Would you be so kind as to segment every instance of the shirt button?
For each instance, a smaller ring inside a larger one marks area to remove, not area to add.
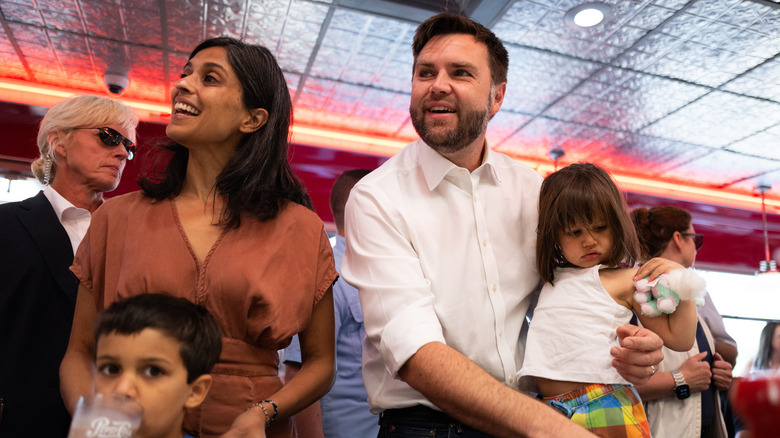
[[[501,331],[503,330],[499,331],[499,337],[503,337],[503,331]]]
[[[477,199],[477,196],[475,195],[474,194],[473,199],[476,203]]]
[[[491,287],[492,291],[494,291],[494,293],[497,289],[497,287],[494,283]]]
[[[482,241],[482,246],[486,246],[487,242],[484,238]]]

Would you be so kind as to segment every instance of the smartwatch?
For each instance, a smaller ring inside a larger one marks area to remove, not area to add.
[[[682,373],[678,370],[670,371],[673,377],[675,382],[675,386],[674,390],[676,398],[680,400],[687,399],[691,394],[689,385],[686,382]]]

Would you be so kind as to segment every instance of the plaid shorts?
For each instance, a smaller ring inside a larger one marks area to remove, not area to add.
[[[543,401],[567,415],[576,423],[584,427],[598,436],[608,438],[650,438],[649,426],[641,400],[632,385],[618,385],[592,384],[563,395],[543,398]]]

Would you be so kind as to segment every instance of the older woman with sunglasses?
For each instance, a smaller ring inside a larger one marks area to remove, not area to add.
[[[727,437],[727,430],[721,406],[720,392],[729,390],[732,379],[732,368],[737,354],[736,343],[725,331],[721,317],[707,294],[704,306],[699,308],[696,342],[689,352],[676,352],[663,347],[664,359],[659,365],[658,372],[651,377],[647,384],[636,387],[645,405],[652,435],[662,437]],[[642,248],[643,258],[663,257],[689,267],[693,265],[698,251],[702,246],[704,236],[694,230],[690,212],[672,205],[651,208],[636,208],[631,214]]]
[[[103,202],[103,193],[116,189],[127,160],[132,157],[138,120],[131,110],[120,103],[103,97],[86,95],[65,100],[49,110],[41,122],[37,140],[40,157],[33,162],[32,171],[44,185],[44,190],[27,200],[0,205],[0,374],[0,437],[36,436],[63,437],[67,435],[70,419],[60,396],[58,369],[68,343],[76,299],[77,281],[69,271],[74,254],[90,223],[91,215]]]
[[[228,38],[213,38],[200,43],[191,54],[171,92],[172,114],[165,133],[174,142],[166,147],[171,155],[163,171],[140,180],[143,191],[114,198],[100,208],[72,268],[80,280],[76,316],[68,352],[61,368],[64,398],[72,409],[78,396],[89,392],[89,367],[94,349],[92,326],[96,311],[121,298],[142,293],[162,292],[184,297],[205,306],[216,317],[223,334],[223,351],[213,373],[213,386],[202,405],[188,410],[184,420],[185,430],[199,437],[285,437],[296,436],[291,416],[321,397],[330,387],[334,374],[334,320],[331,286],[338,276],[324,225],[312,209],[310,198],[287,161],[292,102],[281,70],[269,49]],[[299,374],[284,386],[278,376],[278,350],[287,346],[294,334],[299,333],[303,362]],[[123,391],[133,391],[138,386],[129,381]]]

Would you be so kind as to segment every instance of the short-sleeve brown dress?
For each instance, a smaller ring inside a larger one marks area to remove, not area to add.
[[[72,269],[83,285],[92,289],[98,311],[122,298],[143,293],[165,293],[187,298],[206,307],[214,316],[222,329],[223,347],[220,359],[213,372],[214,382],[206,400],[199,408],[187,411],[184,429],[197,433],[202,437],[219,436],[227,431],[235,418],[254,402],[263,400],[282,386],[278,373],[278,350],[288,345],[292,336],[308,326],[313,307],[337,278],[331,248],[321,220],[311,210],[291,202],[284,204],[274,219],[263,222],[244,216],[239,228],[225,229],[202,263],[197,259],[184,233],[173,200],[153,201],[138,191],[107,200],[95,213],[88,232],[77,252]],[[293,433],[290,422],[280,422],[267,430],[268,437],[288,437]]]

